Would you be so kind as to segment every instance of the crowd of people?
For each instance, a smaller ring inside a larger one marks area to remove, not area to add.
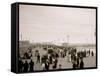
[[[34,68],[35,64],[33,63],[40,64],[43,71],[54,70],[59,69],[63,69],[62,66],[62,64],[58,64],[58,62],[59,58],[63,58],[67,57],[68,58],[68,62],[72,64],[72,68],[75,69],[79,69],[77,68],[83,69],[84,67],[84,58],[91,55],[92,56],[94,56],[94,52],[92,51],[91,53],[89,49],[87,52],[87,50],[81,51],[77,51],[77,49],[75,48],[64,48],[58,47],[60,48],[56,47],[52,48],[46,48],[46,47],[42,49],[44,49],[48,52],[44,55],[41,55],[38,49],[37,51],[36,49],[35,54],[34,56],[33,56],[32,52],[32,48],[28,48],[28,51],[25,52],[23,56],[23,58],[19,57],[19,62],[18,66],[19,64],[18,68],[19,72],[31,72],[35,71]],[[36,62],[33,61],[32,57],[35,57],[36,57]],[[52,70],[51,68],[52,66]],[[27,61],[28,60],[30,61]],[[67,70],[67,67],[66,68]]]
[[[45,70],[49,70],[50,69],[50,65],[52,65],[52,69],[56,69],[57,67],[58,60],[57,57],[54,57],[50,56],[46,58],[43,58],[42,56],[42,63],[41,61],[42,69]]]
[[[33,63],[32,58],[28,64],[27,60],[23,62],[23,61],[19,59],[19,62],[18,67],[19,65],[18,70],[20,72],[33,72],[34,70],[34,61]]]
[[[93,57],[94,56],[94,52],[89,50],[84,49],[84,50],[79,51],[78,52],[76,48],[72,48],[69,53],[70,58],[69,56],[69,62],[72,62],[73,69],[77,69],[78,68],[83,69],[84,67],[84,58],[91,56]]]

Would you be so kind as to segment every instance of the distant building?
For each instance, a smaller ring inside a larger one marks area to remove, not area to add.
[[[20,56],[24,54],[28,49],[30,47],[30,43],[31,42],[27,41],[23,40],[25,41],[19,41],[19,52]]]
[[[67,48],[68,44],[69,43],[62,43],[62,46],[66,46]]]
[[[28,41],[19,41],[19,45],[22,46],[27,46],[31,43]]]

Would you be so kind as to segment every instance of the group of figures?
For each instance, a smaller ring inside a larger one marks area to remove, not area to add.
[[[79,69],[77,68],[82,69],[84,68],[84,63],[83,59],[87,57],[92,56],[93,57],[94,56],[94,52],[89,50],[85,50],[84,48],[84,51],[80,50],[82,51],[77,51],[77,49],[76,48],[72,48],[70,52],[69,53],[69,62],[72,62],[73,69]]]
[[[27,50],[23,55],[23,56],[22,58],[19,54],[18,67],[18,71],[21,72],[33,72],[34,70],[34,61],[31,59],[32,55],[32,50],[33,49],[29,48]],[[29,60],[29,61],[28,62],[28,60]]]
[[[29,63],[26,61],[22,62],[19,58],[18,70],[20,72],[33,72],[34,70],[34,61],[33,63],[32,58]]]
[[[18,66],[19,64],[18,68],[19,72],[31,72],[36,71],[34,68],[34,66],[37,66],[34,64],[40,64],[43,71],[56,70],[63,69],[62,66],[63,65],[59,63],[58,65],[59,58],[63,58],[67,57],[68,61],[68,62],[72,64],[72,68],[75,69],[79,69],[77,68],[83,69],[84,67],[84,58],[91,55],[92,56],[94,56],[94,52],[92,51],[91,53],[90,50],[86,51],[88,50],[81,51],[77,51],[77,49],[75,48],[61,48],[60,46],[58,50],[58,47],[53,47],[55,48],[51,47],[53,48],[42,47],[43,51],[44,50],[48,52],[44,55],[41,55],[40,50],[35,50],[35,52],[34,56],[33,55],[32,48],[28,48],[28,49],[29,50],[24,53],[22,59],[20,56],[19,58],[19,62]],[[33,56],[34,58],[35,56],[36,61],[34,61]],[[27,61],[28,60],[30,61]],[[67,62],[66,63],[67,65]],[[66,68],[67,70],[67,67]]]
[[[64,58],[66,56],[67,50],[68,49],[64,48],[58,47],[60,48],[54,47],[52,47],[48,49],[43,48],[47,51],[48,51],[47,54],[42,56],[41,58],[42,70],[58,70],[63,69],[62,66],[62,64],[57,62],[59,61],[59,58]]]

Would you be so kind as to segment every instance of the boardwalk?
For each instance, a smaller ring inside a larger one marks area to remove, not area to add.
[[[58,58],[58,62],[57,69],[58,69],[60,63],[62,65],[62,69],[68,69],[72,68],[72,62],[68,62],[68,56],[65,56],[65,58]],[[87,57],[83,59],[84,63],[84,67],[86,68],[87,67],[95,67],[96,65],[96,57],[94,56],[95,57],[88,56],[90,57]],[[34,69],[37,70],[42,70],[41,65],[41,63],[36,63],[36,57],[34,55],[34,50],[36,50],[35,48],[33,51],[33,55],[32,60],[33,60],[35,64],[34,65]],[[41,56],[47,52],[41,48],[42,49],[38,48],[39,51]],[[53,70],[52,69],[52,66],[51,64],[49,69]]]

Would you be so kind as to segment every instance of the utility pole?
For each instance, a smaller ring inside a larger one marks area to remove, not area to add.
[[[20,36],[20,40],[22,41],[22,33]]]
[[[86,38],[86,45],[88,42],[88,38]]]
[[[70,36],[68,34],[67,36],[67,43],[69,43],[69,40]]]

